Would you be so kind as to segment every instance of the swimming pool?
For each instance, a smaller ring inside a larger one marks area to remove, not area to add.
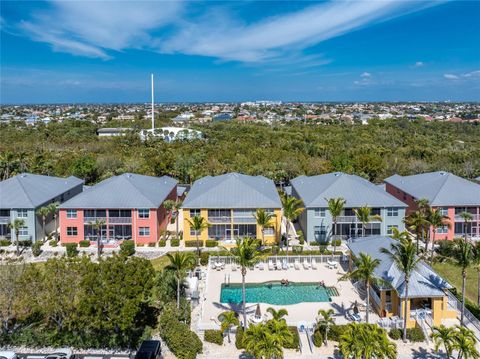
[[[265,303],[275,305],[287,305],[305,302],[327,302],[331,301],[331,296],[339,295],[337,291],[334,287],[327,287],[319,286],[318,283],[291,283],[287,286],[283,286],[280,282],[268,282],[264,283],[252,283],[246,284],[246,302],[251,303]],[[242,302],[242,288],[241,284],[222,284],[220,299],[220,303],[234,303],[238,304]]]

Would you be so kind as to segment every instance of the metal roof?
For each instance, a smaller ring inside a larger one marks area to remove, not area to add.
[[[177,184],[176,180],[168,176],[158,177],[147,176],[129,173],[111,177],[99,183],[61,205],[60,208],[81,209],[94,209],[113,208],[117,209],[146,208],[158,208],[164,201]]]
[[[428,199],[431,206],[480,206],[480,185],[460,177],[448,172],[439,171],[409,176],[401,176],[396,174],[384,180],[385,182],[396,187],[418,199]]]
[[[346,207],[352,208],[367,205],[371,207],[407,207],[404,203],[392,196],[376,185],[361,177],[340,172],[314,176],[300,176],[291,180],[291,184],[304,203],[305,207],[327,207],[328,204],[327,199],[340,197],[346,200]]]
[[[347,243],[347,245],[354,256],[358,257],[360,253],[369,254],[372,258],[380,260],[380,264],[375,271],[377,277],[381,278],[391,284],[401,298],[405,298],[405,276],[387,254],[381,252],[381,248],[390,249],[394,240],[390,237],[386,236],[370,236],[368,237],[361,237]],[[444,279],[437,274],[427,265],[421,261],[410,277],[409,288],[409,297],[443,297],[445,294],[444,289],[453,288]]]
[[[224,175],[214,176],[207,176],[195,181],[186,198],[183,204],[183,208],[265,208],[280,208],[282,207],[280,198],[273,181],[263,176],[252,176],[236,173],[229,173]]]
[[[82,185],[84,181],[76,177],[72,176],[65,178],[32,174],[28,173],[22,173],[1,182],[0,183],[0,208],[9,209],[34,209],[49,202],[53,199],[70,190],[77,186]]]

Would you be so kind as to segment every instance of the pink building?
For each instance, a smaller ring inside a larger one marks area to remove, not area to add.
[[[156,243],[160,237],[161,231],[166,228],[170,219],[163,205],[166,199],[177,200],[177,181],[167,176],[155,177],[127,173],[122,175],[111,177],[86,190],[81,194],[64,203],[60,207],[59,221],[60,225],[60,239],[61,243],[79,242],[83,240],[97,241],[98,235],[104,245],[115,245],[124,240],[132,240],[137,244],[143,244]],[[102,223],[99,230],[94,223]]]
[[[450,218],[450,229],[447,225],[437,229],[435,240],[452,240],[456,237],[464,236],[465,226],[467,235],[476,240],[480,240],[480,185],[447,172],[441,171],[408,176],[393,175],[385,180],[387,192],[404,202],[408,205],[407,214],[418,209],[416,201],[420,199],[427,199],[431,207],[441,211],[441,213]],[[469,212],[473,219],[469,223],[465,223],[460,214],[463,212]],[[431,229],[430,238],[434,237]]]

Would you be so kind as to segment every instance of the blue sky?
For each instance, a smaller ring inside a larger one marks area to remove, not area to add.
[[[149,100],[149,77],[152,72],[156,80],[156,100],[160,102],[181,101],[237,101],[258,100],[307,101],[480,101],[480,1],[360,1],[351,1],[229,1],[225,2],[205,1],[164,2],[90,1],[1,1],[1,52],[0,103],[126,102],[145,102]]]

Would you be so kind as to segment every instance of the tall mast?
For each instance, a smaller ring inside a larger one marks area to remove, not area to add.
[[[151,112],[152,130],[152,134],[154,130],[154,77],[152,73],[151,75]]]

